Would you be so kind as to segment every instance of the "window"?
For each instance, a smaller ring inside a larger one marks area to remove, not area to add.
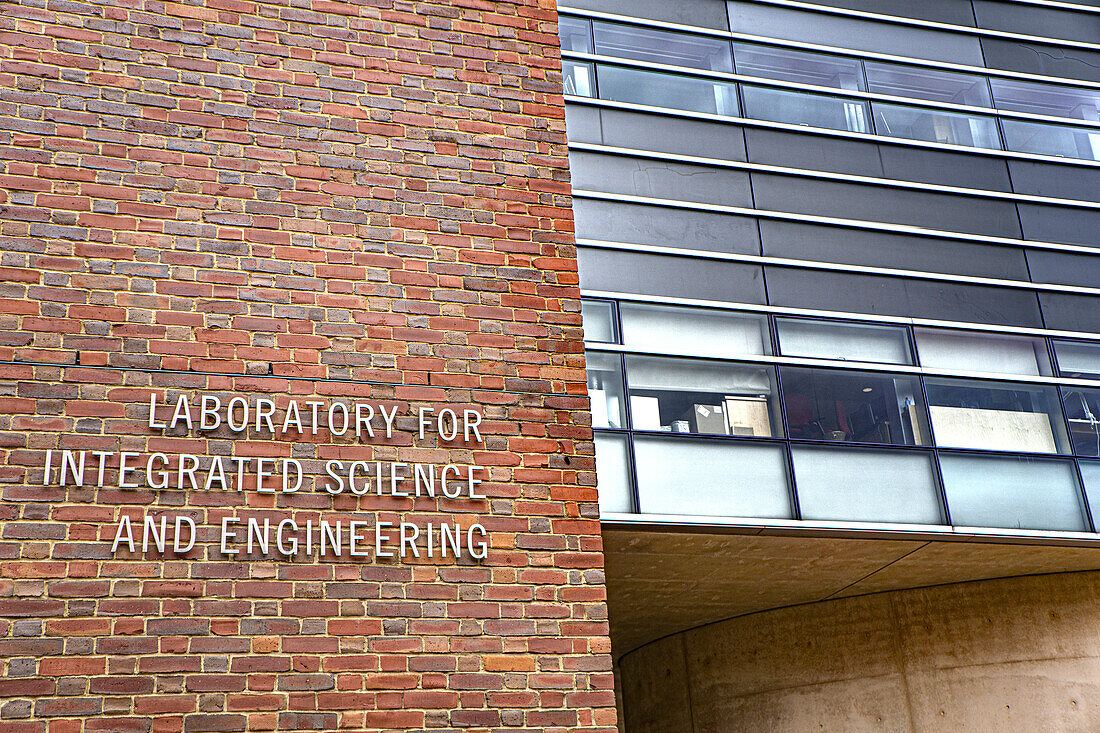
[[[742,93],[747,117],[763,120],[863,133],[869,131],[868,123],[869,115],[867,104],[860,100],[853,100],[803,92],[742,85]]]
[[[912,364],[907,329],[901,327],[840,323],[806,319],[780,318],[776,321],[781,353],[786,356],[791,356],[898,364]]]
[[[865,90],[859,59],[855,59],[787,49],[738,43],[734,45],[734,56],[738,73],[743,75],[848,90]]]
[[[747,437],[781,437],[773,372],[772,368],[696,360],[640,357],[627,357],[627,375],[632,425],[634,429],[682,433],[728,435]]]
[[[588,391],[591,402],[593,428],[621,428],[625,426],[623,415],[624,404],[620,360],[619,355],[591,352],[587,352],[586,357]]]
[[[1079,464],[1088,504],[1092,518],[1094,532],[1100,517],[1100,461],[1080,461]]]
[[[1032,385],[943,379],[925,379],[934,436],[937,446],[1037,453],[1068,453],[1067,438],[1057,393],[1054,387]]]
[[[876,131],[881,135],[898,138],[991,149],[1001,149],[996,123],[992,117],[977,116],[932,109],[912,107],[876,102],[873,106]]]
[[[614,303],[607,301],[584,300],[581,304],[582,323],[585,340],[590,342],[611,343],[617,343],[618,339],[615,334],[614,315]]]
[[[957,526],[1070,531],[1087,531],[1077,478],[1072,463],[1066,460],[940,453],[941,473],[952,523]]]
[[[766,317],[731,313],[726,311],[692,308],[656,306],[624,303],[620,306],[624,344],[636,348],[687,355],[723,358],[770,353],[770,340]]]
[[[798,499],[803,519],[939,524],[943,522],[938,488],[935,481],[930,454],[922,451],[892,451],[795,445],[791,448]]]
[[[962,73],[942,71],[926,68],[874,62],[864,62],[868,91],[880,94],[963,105],[986,107],[993,106],[986,77]]]
[[[711,71],[732,72],[733,68],[729,42],[718,38],[603,22],[594,22],[593,27],[595,52],[600,55],[629,59],[650,63],[687,67]]]
[[[1100,160],[1100,129],[1084,128],[1029,122],[1013,119],[1001,118],[1007,148],[1014,151],[1059,157],[1089,160]]]
[[[1075,378],[1100,378],[1100,343],[1064,341],[1054,340],[1053,343],[1060,376]]]
[[[1090,389],[1062,387],[1063,398],[1069,425],[1069,432],[1074,451],[1078,456],[1100,457],[1100,389]]]
[[[628,442],[625,435],[609,434],[595,435],[595,452],[598,482],[597,487],[601,513],[612,512],[631,513],[633,504],[628,464]]]
[[[928,329],[914,329],[921,366],[956,371],[1050,376],[1051,370],[1045,340],[1038,338],[992,335],[977,332]]]
[[[563,73],[563,94],[590,97],[595,97],[593,69],[591,64],[578,62],[566,59],[562,61]]]
[[[791,514],[785,454],[782,446],[747,442],[709,441],[659,436],[637,436],[634,441],[640,512],[647,513],[714,516],[788,518]]]
[[[731,83],[686,76],[602,65],[598,67],[600,98],[615,101],[728,116],[739,115],[735,85]]]
[[[920,389],[916,379],[908,376],[837,370],[783,367],[780,371],[789,437],[824,441],[919,445],[928,445],[925,419],[920,404]]]
[[[1043,115],[1095,121],[1100,120],[1100,90],[1043,83],[1037,83],[998,78],[991,78],[990,82],[997,107],[1001,109]]]
[[[591,23],[586,20],[565,16],[559,16],[559,34],[562,50],[584,53],[591,53],[592,49],[591,30]]]

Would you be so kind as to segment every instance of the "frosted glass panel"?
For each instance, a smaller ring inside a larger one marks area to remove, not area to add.
[[[1080,468],[1084,484],[1088,503],[1094,526],[1100,521],[1100,461],[1080,461]]]
[[[940,454],[941,471],[952,521],[956,526],[1073,531],[1082,531],[1086,529],[1074,467],[1070,461],[1016,457]]]
[[[759,316],[736,315],[721,311],[701,309],[620,304],[624,344],[636,348],[688,355],[730,358],[740,355],[770,354],[770,348],[766,318]]]
[[[778,319],[777,325],[782,355],[897,364],[912,364],[906,329],[901,327],[875,326],[796,319]]]
[[[641,513],[649,513],[770,518],[787,518],[791,516],[783,447],[778,446],[728,441],[701,441],[672,438],[635,437],[635,459]]]
[[[595,452],[600,513],[615,512],[625,513],[632,511],[632,501],[628,467],[628,446],[626,437],[622,435],[599,434],[595,436]]]
[[[818,448],[795,446],[792,451],[798,499],[804,519],[937,524],[942,523],[939,496],[935,483],[929,454],[915,452],[854,450],[850,449]]]
[[[1003,336],[993,336],[974,332],[925,329],[914,329],[921,366],[953,370],[1028,375],[1050,375],[1051,371],[1044,340],[1036,338]]]
[[[592,342],[612,343],[616,342],[614,327],[614,312],[612,303],[603,301],[582,301],[581,307],[582,319],[585,340]]]

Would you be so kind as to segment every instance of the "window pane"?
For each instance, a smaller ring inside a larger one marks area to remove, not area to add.
[[[1100,343],[1077,342],[1067,341],[1053,341],[1054,348],[1060,375],[1067,377],[1087,377],[1100,378]]]
[[[1041,453],[1068,453],[1068,441],[1055,387],[960,380],[925,379],[934,436],[938,446]]]
[[[627,513],[632,511],[632,494],[630,485],[628,465],[628,443],[625,435],[603,434],[595,434],[595,450],[600,513],[617,512]]]
[[[990,149],[1001,149],[995,121],[991,118],[944,111],[909,107],[876,102],[873,104],[876,132],[885,136]]]
[[[633,429],[687,433],[733,435],[748,437],[770,437],[782,435],[779,425],[774,374],[772,368],[693,360],[639,357],[627,357],[627,373]]]
[[[647,436],[637,436],[634,442],[640,509],[644,513],[774,518],[787,518],[791,516],[784,451],[782,445],[767,445],[749,442],[707,441]]]
[[[601,22],[594,22],[595,49],[597,54],[631,59],[646,62],[688,67],[713,71],[732,72],[730,42],[721,39],[682,33]]]
[[[777,318],[777,326],[781,352],[786,356],[793,356],[899,364],[912,364],[906,328],[900,327],[837,323],[813,320]]]
[[[593,74],[592,65],[566,59],[562,61],[563,71],[563,94],[590,97],[594,97]]]
[[[617,342],[614,325],[614,310],[613,303],[605,301],[596,301],[584,300],[581,304],[582,324],[584,332],[584,340],[592,342],[613,343]]]
[[[949,510],[953,525],[962,526],[1019,529],[1041,529],[1067,531],[1084,531],[1086,527],[1081,505],[1079,489],[1073,465],[1069,461],[1035,458],[945,454],[940,453],[941,470]]]
[[[950,331],[930,329],[914,329],[921,366],[954,370],[1026,375],[1040,375],[1049,376],[1051,372],[1045,341],[1039,338],[1000,336],[964,331]]]
[[[742,91],[745,107],[745,115],[750,118],[816,127],[857,132],[868,132],[868,110],[865,102],[808,93],[742,85]]]
[[[943,522],[938,491],[933,474],[930,454],[917,452],[863,450],[847,448],[792,446],[792,454],[799,505],[803,519],[938,524]]]
[[[1087,160],[1100,160],[1100,129],[1089,129],[1038,123],[1002,118],[1002,127],[1008,149],[1014,151]]]
[[[1082,389],[1063,387],[1064,404],[1069,423],[1070,436],[1075,453],[1081,456],[1100,457],[1100,389]]]
[[[588,392],[590,396],[593,428],[624,428],[621,368],[619,355],[587,352],[586,359]]]
[[[915,377],[864,372],[783,367],[780,371],[788,430],[791,438],[891,444],[928,445],[927,428],[921,404],[919,385]]]
[[[565,16],[559,16],[559,34],[562,50],[586,53],[591,53],[592,49],[591,38],[591,25],[589,21]]]
[[[990,81],[997,107],[1001,109],[1053,116],[1074,118],[1095,121],[1100,119],[1100,90],[1040,83],[1033,83],[992,77]]]
[[[745,355],[770,354],[767,317],[735,314],[717,310],[625,304],[620,305],[624,343],[629,346],[642,349],[688,355],[727,358]]]
[[[729,116],[738,116],[738,109],[735,86],[731,83],[677,75],[600,65],[598,69],[600,98],[615,101]]]
[[[854,59],[787,49],[736,43],[734,49],[736,67],[739,74],[812,85],[832,87],[849,90],[864,90],[863,80],[858,59]]]
[[[891,64],[865,62],[868,90],[875,93],[965,105],[987,107],[992,107],[989,89],[984,76],[942,71],[925,68]]]
[[[1093,521],[1094,528],[1100,520],[1100,461],[1080,461],[1079,465],[1084,484],[1088,504]]]

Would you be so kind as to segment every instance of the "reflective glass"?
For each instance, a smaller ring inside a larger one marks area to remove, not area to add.
[[[875,125],[877,133],[884,136],[990,149],[1001,149],[996,123],[993,118],[922,108],[911,107],[875,102],[873,104]]]
[[[796,446],[791,446],[798,500],[803,519],[938,524],[943,522],[939,494],[933,473],[931,454],[919,451],[890,451],[829,447]]]
[[[872,62],[865,62],[868,91],[881,94],[972,106],[991,107],[992,103],[986,78],[982,76],[910,66]]]
[[[613,303],[606,301],[583,300],[581,304],[582,324],[584,332],[584,339],[591,342],[612,343],[617,342],[614,325],[614,308]]]
[[[1064,404],[1069,425],[1070,438],[1075,452],[1078,456],[1100,457],[1100,389],[1093,389],[1062,387]]]
[[[745,106],[745,116],[749,118],[815,127],[856,132],[868,132],[868,108],[866,102],[809,93],[742,85],[742,93]]]
[[[656,306],[624,303],[620,306],[624,344],[635,348],[686,355],[728,358],[744,355],[770,354],[770,342],[766,317],[732,313],[725,311],[695,308]]]
[[[782,435],[779,425],[774,373],[772,368],[696,360],[640,357],[627,357],[627,375],[632,425],[634,429],[684,433],[731,435],[746,437],[770,437]]]
[[[619,355],[594,352],[586,352],[587,385],[591,402],[592,422],[594,428],[621,428],[625,426],[623,415],[624,406],[620,359]]]
[[[1100,90],[1043,83],[1026,82],[1000,78],[991,78],[990,81],[997,108],[1028,113],[1095,121],[1100,120]]]
[[[598,66],[600,99],[728,116],[738,116],[738,108],[735,85],[731,83],[692,77],[602,65]]]
[[[1045,341],[1040,338],[994,335],[976,332],[917,328],[914,332],[921,366],[955,371],[996,373],[1039,376],[1048,376],[1052,374]]]
[[[955,526],[1070,531],[1085,531],[1086,527],[1076,475],[1072,462],[1064,460],[1022,457],[940,453],[941,472],[952,522]]]
[[[628,442],[625,435],[597,433],[594,438],[597,475],[597,488],[601,513],[614,512],[628,513],[632,511],[633,504],[628,465]]]
[[[928,445],[927,431],[918,382],[915,377],[857,371],[782,367],[780,371],[789,437],[825,441],[920,445]]]
[[[578,62],[566,59],[562,61],[563,73],[563,94],[588,97],[595,97],[595,92],[593,81],[593,68],[591,64]]]
[[[1100,521],[1100,461],[1083,461],[1079,462],[1081,474],[1084,484],[1085,492],[1092,519],[1094,529]]]
[[[782,355],[804,357],[912,365],[907,330],[903,327],[841,323],[804,319],[781,318],[776,321]]]
[[[863,78],[858,59],[848,58],[789,49],[736,43],[733,51],[738,74],[811,85],[831,87],[848,90],[864,90]]]
[[[1014,151],[1068,158],[1090,160],[1100,160],[1100,129],[1092,128],[1079,128],[1002,118],[1001,122],[1005,137],[1007,148]]]
[[[1050,386],[926,378],[925,382],[934,436],[937,446],[1038,453],[1069,453],[1067,436],[1056,389]]]
[[[559,34],[562,50],[586,53],[591,53],[592,49],[591,36],[591,21],[565,16],[559,16]]]
[[[1052,341],[1054,348],[1060,375],[1073,378],[1100,378],[1100,343],[1064,341]]]
[[[739,517],[790,518],[791,513],[785,455],[783,445],[746,442],[692,440],[678,437],[637,436],[634,441],[640,512],[647,513]]]
[[[631,59],[644,62],[688,67],[712,71],[733,72],[730,44],[727,40],[705,36],[602,22],[596,21],[593,26],[595,52],[600,55]]]

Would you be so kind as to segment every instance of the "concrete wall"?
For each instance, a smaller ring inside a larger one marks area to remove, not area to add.
[[[658,731],[767,731],[775,733],[821,730],[866,731],[1096,731],[1100,723],[1100,573],[1088,572],[1013,578],[892,592],[786,608],[719,622],[659,640],[624,656],[620,663],[627,733]]]

